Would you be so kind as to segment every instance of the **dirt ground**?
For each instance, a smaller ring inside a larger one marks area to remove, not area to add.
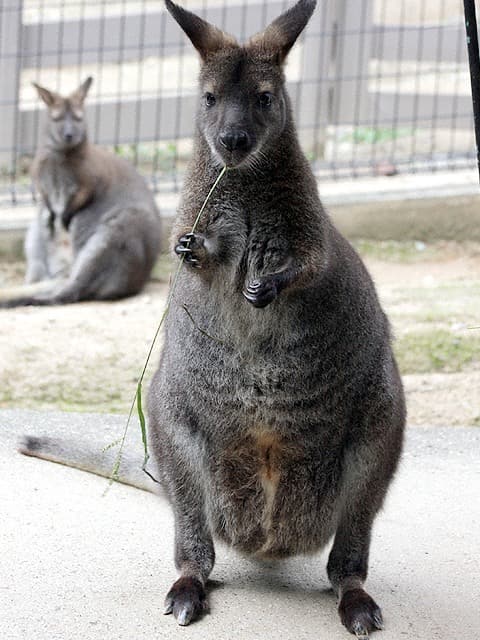
[[[358,246],[376,282],[381,300],[392,321],[395,337],[395,347],[406,387],[410,425],[480,425],[480,245],[438,244],[434,245],[364,242]],[[140,296],[113,303],[88,303],[52,308],[25,308],[0,312],[0,406],[6,408],[20,407],[126,413],[133,399],[136,383],[164,306],[168,284],[169,263],[164,259],[157,269],[155,278]],[[24,264],[0,264],[0,287],[8,287],[21,283]],[[158,344],[148,369],[146,387],[158,359]]]

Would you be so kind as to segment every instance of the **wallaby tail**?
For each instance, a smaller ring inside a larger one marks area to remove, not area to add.
[[[59,289],[57,281],[48,281],[34,284],[35,285],[25,285],[5,290],[0,293],[0,309],[7,309],[28,306],[48,306],[60,304],[64,304],[75,301],[75,297],[70,290],[63,291]]]
[[[49,306],[57,304],[61,304],[61,302],[52,297],[46,298],[47,297],[25,296],[23,297],[13,298],[9,300],[0,301],[0,309],[8,309],[20,307],[31,306]]]
[[[118,454],[118,447],[108,447],[97,450],[78,439],[69,439],[57,437],[53,438],[47,437],[36,437],[25,435],[20,441],[18,448],[19,452],[25,455],[39,458],[98,475],[106,478],[110,478],[115,467]],[[143,461],[141,455],[131,454],[127,450],[122,457],[116,481],[150,492],[157,492],[157,486],[142,469]]]

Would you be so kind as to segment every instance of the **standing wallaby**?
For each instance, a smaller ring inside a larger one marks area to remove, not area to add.
[[[405,418],[404,394],[392,351],[388,322],[380,307],[372,281],[355,251],[333,226],[319,200],[315,179],[298,143],[282,68],[288,53],[314,11],[316,0],[302,0],[244,46],[198,17],[167,0],[166,6],[202,55],[201,86],[195,146],[175,230],[175,252],[186,260],[165,324],[165,338],[160,366],[151,384],[148,403],[150,444],[158,465],[158,475],[173,508],[175,523],[175,563],[181,575],[167,595],[165,613],[173,613],[180,625],[187,625],[206,608],[205,584],[214,564],[214,536],[253,558],[282,558],[295,554],[316,552],[334,538],[326,571],[338,596],[340,618],[349,631],[363,637],[383,626],[381,610],[363,588],[367,573],[371,529],[400,458]],[[25,438],[20,451],[106,475],[110,466],[89,453],[82,443],[46,438]],[[201,205],[224,164],[229,168],[207,205],[197,233],[189,233]],[[141,479],[122,477],[122,481],[150,488]]]
[[[107,300],[133,295],[141,290],[148,278],[160,248],[160,218],[152,195],[143,179],[130,164],[103,149],[88,142],[83,103],[93,79],[89,77],[78,89],[66,98],[35,84],[38,93],[49,109],[44,143],[35,157],[32,172],[41,200],[38,216],[28,229],[25,244],[27,263],[26,283],[39,283],[43,291],[34,295],[23,295],[0,302],[0,307],[70,303],[85,300]]]
[[[181,271],[173,304],[165,325],[165,339],[160,365],[148,392],[150,443],[158,465],[158,472],[173,509],[175,521],[175,563],[180,575],[167,595],[165,613],[173,612],[179,624],[186,625],[200,614],[206,604],[205,584],[214,564],[214,536],[242,552],[260,558],[278,558],[317,551],[335,536],[328,563],[328,576],[338,596],[340,618],[349,631],[363,637],[382,626],[381,610],[363,588],[367,573],[371,528],[398,463],[405,420],[404,395],[392,349],[388,322],[380,307],[372,281],[356,252],[332,225],[319,200],[315,179],[298,143],[283,72],[285,58],[314,11],[316,0],[301,0],[245,45],[168,0],[167,8],[200,53],[202,64],[195,144],[175,230],[176,253],[184,257],[187,267]],[[223,164],[229,168],[207,205],[197,233],[187,233]]]

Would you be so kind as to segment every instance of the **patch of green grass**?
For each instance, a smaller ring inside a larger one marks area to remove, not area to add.
[[[476,325],[480,316],[480,282],[473,280],[459,281],[445,282],[434,286],[412,287],[396,287],[392,289],[384,288],[380,290],[381,299],[388,314],[395,326],[403,327],[415,325],[443,324],[449,327],[456,324],[466,327]]]
[[[168,283],[175,266],[175,264],[170,253],[162,253],[159,257],[152,271],[152,279],[157,280]]]
[[[145,166],[149,167],[153,164],[157,170],[164,172],[170,172],[174,170],[178,154],[178,149],[176,144],[167,142],[155,143],[150,143],[126,144],[118,145],[114,148],[114,152],[121,157],[130,161],[138,163],[140,167]]]
[[[340,142],[352,142],[356,144],[374,144],[391,141],[403,137],[411,136],[415,133],[413,129],[405,128],[393,129],[389,128],[357,127],[351,133],[347,133],[340,137]]]
[[[84,412],[115,413],[124,414],[128,411],[127,388],[115,388],[100,394],[96,393],[93,389],[84,389],[80,394],[78,388],[68,386],[61,384],[52,384],[47,388],[29,389],[29,392],[20,394],[13,388],[4,388],[0,393],[0,407],[14,407],[33,409]]]
[[[405,374],[439,372],[452,373],[470,369],[472,365],[480,363],[480,335],[476,335],[472,332],[455,333],[444,329],[434,329],[430,331],[414,331],[406,333],[397,339],[394,346],[401,373]]]
[[[353,241],[354,248],[364,257],[392,263],[412,263],[422,261],[430,261],[442,256],[442,248],[434,244],[430,245],[419,241],[377,241],[365,239]]]

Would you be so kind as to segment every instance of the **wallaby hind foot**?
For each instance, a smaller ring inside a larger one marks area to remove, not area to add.
[[[339,612],[341,621],[348,630],[359,638],[368,638],[370,632],[383,629],[383,620],[382,613],[379,607],[371,597],[361,588],[347,590],[342,596],[339,606]]]
[[[202,583],[197,578],[185,576],[178,579],[174,584],[166,596],[164,614],[167,615],[173,613],[179,625],[184,626],[188,625],[191,621],[200,617],[208,608],[205,590]]]

